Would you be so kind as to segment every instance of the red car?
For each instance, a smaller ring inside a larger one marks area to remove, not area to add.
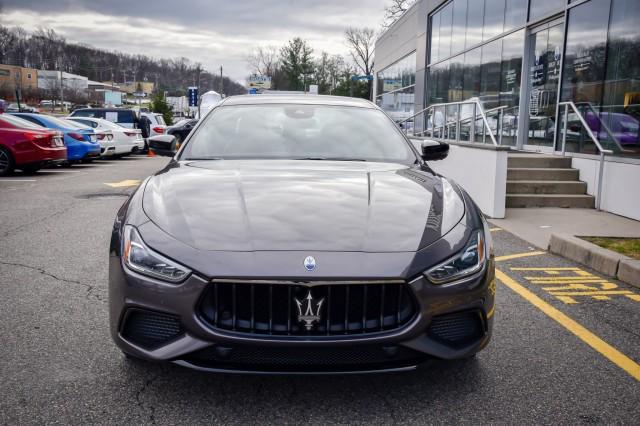
[[[64,162],[67,158],[67,150],[60,132],[38,126],[32,123],[8,114],[0,114],[0,176],[11,174],[16,167],[26,173],[34,173],[46,164]]]

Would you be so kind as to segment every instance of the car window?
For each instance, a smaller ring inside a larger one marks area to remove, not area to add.
[[[0,125],[6,123],[12,126],[19,128],[33,129],[37,129],[41,130],[43,126],[23,118],[17,117],[7,114],[2,114],[0,117]]]
[[[69,121],[73,121],[79,123],[79,124],[89,126],[93,128],[97,128],[98,127],[98,123],[95,122],[90,120],[86,120],[73,118],[74,119],[69,119]]]
[[[123,128],[123,126],[121,126],[116,123],[106,120],[102,120],[100,123],[101,127],[102,127],[115,130],[122,130]]]
[[[81,109],[83,110],[77,110],[72,112],[72,116],[75,117],[95,117],[96,115],[95,116],[96,111],[92,110],[87,110]]]
[[[166,124],[162,115],[156,115],[156,120],[158,124],[162,125],[166,125]]]
[[[48,127],[43,121],[39,120],[34,117],[26,115],[19,115],[21,116],[17,116],[17,118],[30,122],[38,126],[39,127]]]
[[[135,122],[134,117],[133,111],[128,110],[126,111],[118,111],[117,114],[117,123],[123,123],[132,124]]]
[[[399,162],[405,164],[415,163],[416,157],[408,143],[391,119],[378,109],[322,105],[270,104],[266,105],[248,105],[222,106],[213,111],[198,128],[180,157],[185,159],[214,158],[236,159],[241,158],[325,159]]]

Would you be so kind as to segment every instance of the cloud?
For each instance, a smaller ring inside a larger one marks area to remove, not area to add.
[[[0,23],[11,26],[18,25],[30,31],[40,27],[52,28],[71,42],[88,44],[100,48],[156,57],[186,57],[195,62],[200,62],[211,71],[223,66],[226,74],[237,80],[243,80],[249,72],[244,59],[253,47],[260,45],[282,45],[292,38],[298,36],[308,40],[317,54],[323,50],[333,54],[347,54],[343,33],[347,26],[367,26],[378,28],[387,0],[220,0],[216,1],[198,0],[158,0],[151,2],[124,0],[59,0],[53,1],[31,0],[5,0]]]

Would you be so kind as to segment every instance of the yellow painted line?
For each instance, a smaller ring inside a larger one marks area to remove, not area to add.
[[[573,267],[555,268],[535,267],[531,268],[527,267],[511,267],[510,269],[514,271],[577,271],[580,269]]]
[[[527,252],[509,255],[501,256],[495,258],[495,261],[504,261],[508,260],[521,258],[533,256],[543,255],[547,253],[548,252],[542,251],[529,251],[531,252]]]
[[[495,227],[494,228],[490,228],[490,232],[492,232],[501,231],[502,229],[503,228]]]
[[[123,180],[123,181],[111,183],[105,183],[105,185],[116,188],[119,187],[128,187],[135,186],[139,185],[141,181],[139,180]]]
[[[535,306],[548,316],[557,322],[588,345],[622,369],[638,381],[640,381],[640,365],[601,339],[596,335],[536,295],[501,271],[496,269],[496,277],[505,285]]]
[[[486,315],[487,319],[489,319],[494,315],[495,309],[495,302],[494,305]]]

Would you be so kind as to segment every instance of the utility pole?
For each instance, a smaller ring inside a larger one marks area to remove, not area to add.
[[[219,93],[222,97],[223,93],[223,68],[224,67],[220,66],[220,78],[219,89]]]
[[[63,79],[63,73],[61,63],[62,61],[60,57],[58,57],[58,63],[57,63],[60,76],[60,92],[61,112],[63,112],[64,106],[64,95],[63,84],[64,86]]]

